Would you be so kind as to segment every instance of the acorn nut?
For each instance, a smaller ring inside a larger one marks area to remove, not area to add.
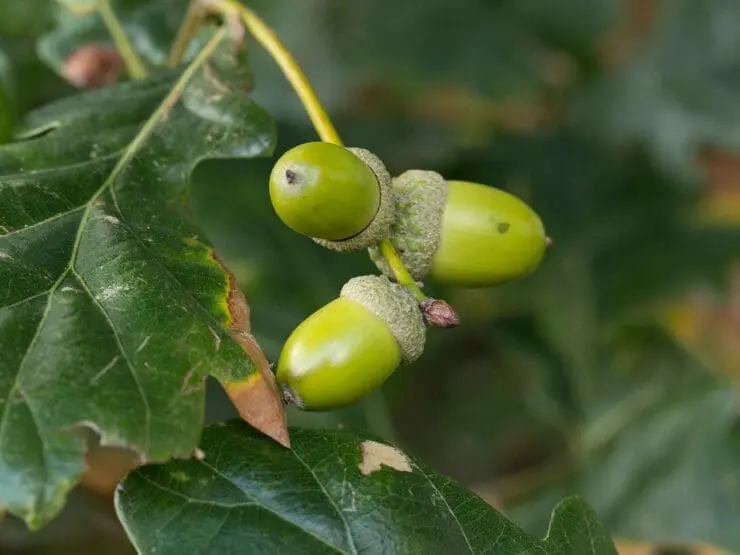
[[[324,142],[309,142],[297,146],[287,151],[278,159],[271,172],[269,188],[271,201],[275,211],[281,220],[294,231],[310,237],[323,246],[340,251],[356,251],[370,247],[387,236],[395,216],[395,202],[393,198],[390,175],[381,161],[366,149],[348,148]]]
[[[528,275],[539,266],[549,242],[541,219],[527,204],[513,194],[490,186],[462,181],[448,181],[434,171],[410,170],[392,180],[397,204],[397,219],[391,229],[391,240],[413,278],[419,280],[428,276],[439,283],[458,286],[479,287],[502,283]],[[370,247],[370,257],[384,274],[393,275],[377,247]]]
[[[425,328],[418,303],[406,288],[392,282],[384,276],[360,276],[352,279],[343,286],[339,297],[312,314],[295,329],[286,342],[278,360],[276,378],[284,393],[284,398],[306,411],[322,411],[335,409],[352,404],[380,386],[400,364],[412,362],[421,356],[425,342]]]

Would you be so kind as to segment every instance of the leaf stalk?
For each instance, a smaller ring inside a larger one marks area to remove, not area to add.
[[[120,54],[129,75],[133,79],[144,79],[148,74],[146,67],[138,56],[123,27],[112,8],[110,4],[110,0],[98,0],[97,5],[97,11],[101,17],[116,47]]]
[[[178,30],[175,40],[171,48],[168,58],[168,66],[173,67],[177,66],[182,60],[192,40],[202,26],[206,15],[206,10],[201,0],[191,0],[188,9],[181,25]]]

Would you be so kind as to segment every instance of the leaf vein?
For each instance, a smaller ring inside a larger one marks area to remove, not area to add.
[[[138,374],[134,366],[125,350],[121,341],[120,334],[109,314],[95,297],[82,276],[72,267],[71,271],[78,279],[81,285],[93,303],[106,320],[112,332],[117,345],[118,349],[127,365],[140,395],[145,413],[145,437],[143,450],[145,454],[149,451],[150,442],[152,413],[149,401]]]
[[[57,288],[62,282],[66,276],[69,270],[65,270],[49,290],[49,296],[42,315],[37,326],[34,334],[18,366],[18,370],[14,376],[12,385],[9,394],[9,398],[19,385],[19,379],[28,358],[29,353],[33,350],[36,344],[47,319],[49,314],[54,294]],[[2,418],[0,421],[0,437],[4,436],[4,431],[7,424],[10,404],[9,401],[4,408]]]
[[[267,511],[289,525],[298,529],[302,532],[312,537],[322,544],[343,555],[348,554],[336,546],[327,542],[327,541],[302,527],[298,524],[290,520],[252,495],[248,492],[241,488],[238,484],[211,465],[204,460],[201,460],[200,463],[208,468],[217,475],[235,487],[244,495],[246,499],[250,501],[257,506]]]
[[[49,294],[50,290],[45,290],[10,304],[2,306],[0,306],[0,311],[12,309],[43,296]]]
[[[421,467],[417,466],[417,470],[425,477],[432,488],[439,496],[447,510],[458,527],[470,553],[475,553],[465,531],[457,516],[451,508],[447,500],[430,477],[430,476],[425,473]]]
[[[215,500],[202,500],[191,497],[186,494],[163,485],[151,479],[142,472],[138,472],[137,476],[156,488],[164,492],[168,493],[185,500],[188,503],[207,505],[230,509],[237,507],[245,506],[246,505],[241,503],[233,504],[225,503]]]
[[[336,512],[338,516],[343,523],[348,541],[353,553],[358,554],[357,548],[355,544],[354,539],[349,523],[340,508],[321,482],[316,474],[298,454],[294,449],[290,451],[301,464],[311,475],[322,492]]]
[[[82,205],[67,211],[56,214],[53,216],[7,233],[0,234],[0,238],[11,237],[33,229],[40,226],[56,221],[72,214],[75,212],[83,210],[86,205]]]

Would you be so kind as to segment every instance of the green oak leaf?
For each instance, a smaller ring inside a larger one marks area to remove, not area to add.
[[[218,157],[256,157],[272,151],[275,131],[269,115],[249,99],[241,65],[234,66],[233,48],[223,43],[203,65],[178,80],[186,85],[180,102],[163,106],[181,70],[162,72],[148,79],[69,97],[30,113],[15,142],[0,148],[0,383],[0,504],[36,527],[58,513],[65,496],[83,470],[84,439],[74,431],[81,426],[98,432],[102,444],[127,446],[139,452],[143,460],[160,461],[194,451],[202,426],[205,376],[213,375],[230,384],[259,374],[231,335],[228,328],[241,320],[230,304],[238,293],[229,274],[189,215],[189,174],[200,159]]]
[[[280,553],[455,554],[459,553],[596,555],[617,554],[614,546],[591,509],[577,498],[566,499],[555,508],[546,539],[540,540],[523,533],[517,526],[462,486],[413,460],[393,446],[362,437],[347,429],[331,430],[291,429],[292,450],[286,450],[265,439],[238,420],[211,426],[204,431],[201,447],[204,458],[143,467],[129,474],[119,486],[115,497],[118,514],[139,553],[164,555],[179,553],[237,553],[249,545],[249,553]]]

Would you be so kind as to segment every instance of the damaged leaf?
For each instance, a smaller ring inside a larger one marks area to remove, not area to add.
[[[25,519],[30,527],[38,527],[61,510],[66,495],[84,472],[85,439],[77,430],[87,428],[99,433],[101,445],[127,447],[138,452],[142,461],[161,461],[194,453],[202,428],[205,378],[211,374],[224,383],[265,380],[234,338],[231,327],[243,327],[245,301],[203,234],[189,217],[189,178],[196,163],[205,158],[246,158],[268,154],[274,145],[274,126],[268,114],[248,98],[230,46],[221,44],[203,66],[191,73],[181,98],[170,94],[181,70],[161,72],[148,79],[96,90],[65,99],[30,113],[15,142],[0,149],[0,325],[0,506]],[[263,429],[285,443],[284,422],[282,430]],[[278,412],[278,429],[282,412],[267,392],[266,403]],[[237,312],[231,303],[235,297],[244,305]]]
[[[205,430],[201,444],[204,460],[173,461],[165,465],[153,465],[134,470],[120,485],[115,496],[118,514],[139,553],[175,554],[186,553],[236,553],[249,546],[250,552],[265,554],[363,553],[370,554],[414,553],[434,554],[481,553],[507,555],[616,555],[615,547],[591,510],[578,498],[568,498],[557,505],[544,541],[529,536],[473,493],[406,456],[395,447],[360,437],[350,430],[291,429],[292,450],[286,450],[264,438],[242,423],[237,421],[213,425]],[[372,472],[362,471],[367,464],[373,464]]]

